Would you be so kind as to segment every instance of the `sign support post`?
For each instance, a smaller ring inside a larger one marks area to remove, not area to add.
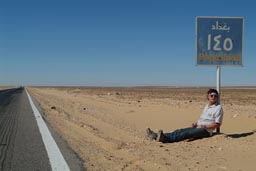
[[[221,91],[220,87],[221,89],[221,66],[218,65],[217,68],[217,77],[216,84],[217,82],[216,88],[219,94],[218,97],[218,102],[220,105],[220,99],[221,95],[220,97]],[[216,132],[219,133],[220,133],[220,128],[217,128]]]
[[[221,89],[220,91],[221,85],[221,66],[217,66],[217,77],[216,84],[217,82],[216,87],[216,88],[219,94],[218,101],[218,103],[220,103],[220,99]]]

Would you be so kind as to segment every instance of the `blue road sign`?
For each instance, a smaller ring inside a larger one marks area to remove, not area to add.
[[[230,65],[243,66],[243,39],[244,25],[244,21],[243,17],[196,17],[196,59],[197,65]]]

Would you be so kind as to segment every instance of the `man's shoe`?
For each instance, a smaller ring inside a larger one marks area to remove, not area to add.
[[[165,137],[163,133],[163,130],[159,130],[157,134],[157,136],[156,141],[165,143],[166,138]]]
[[[147,137],[151,140],[156,140],[157,138],[157,133],[154,132],[149,128],[146,129]]]

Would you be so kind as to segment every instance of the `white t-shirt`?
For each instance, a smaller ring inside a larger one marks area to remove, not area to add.
[[[197,125],[204,125],[206,126],[214,123],[218,123],[221,124],[223,119],[223,110],[221,105],[216,103],[217,104],[214,104],[210,106],[207,104],[204,109],[201,115],[199,121],[198,119]],[[212,133],[213,130],[207,130],[211,133]]]

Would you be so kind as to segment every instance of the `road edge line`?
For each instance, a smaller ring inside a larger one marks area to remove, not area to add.
[[[63,156],[60,150],[48,128],[42,117],[40,113],[36,107],[33,101],[26,88],[25,88],[28,98],[34,114],[40,132],[46,149],[48,155],[52,170],[55,171],[70,171],[70,169]]]

